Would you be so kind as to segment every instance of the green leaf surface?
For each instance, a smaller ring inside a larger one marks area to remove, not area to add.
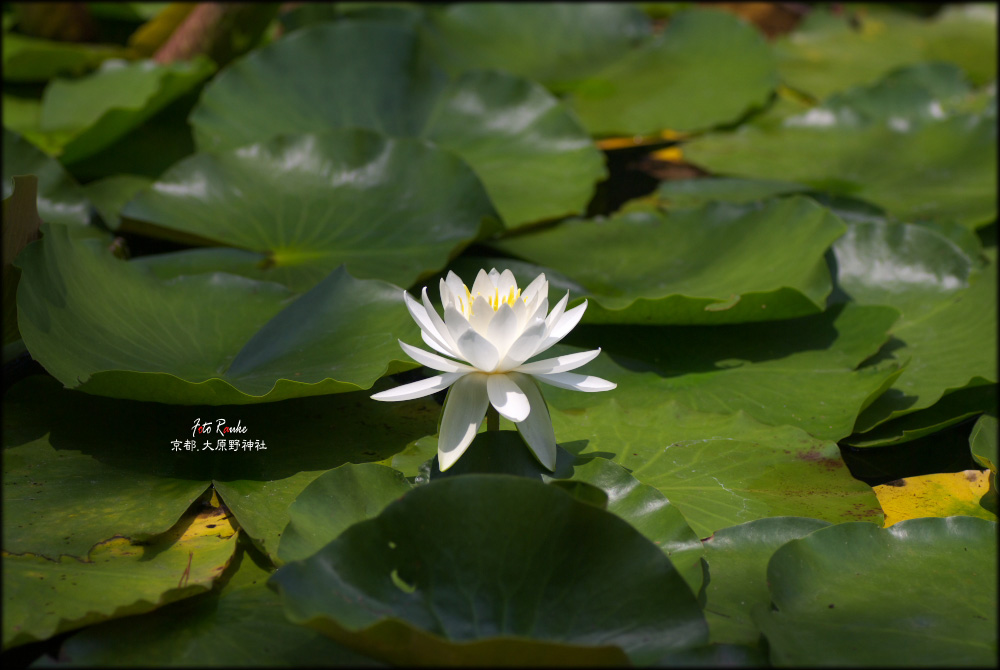
[[[361,127],[396,137],[420,137],[434,142],[465,160],[480,178],[507,227],[582,211],[592,194],[594,183],[605,175],[601,155],[569,111],[549,93],[535,83],[499,71],[469,71],[451,83],[420,47],[414,27],[376,21],[342,21],[301,29],[234,62],[208,85],[190,118],[199,149],[216,151],[233,148],[285,133],[318,132],[336,128]],[[351,61],[351,68],[334,66]]]
[[[355,278],[379,278],[406,287],[421,275],[442,268],[448,258],[476,236],[485,219],[495,216],[490,201],[474,173],[458,157],[425,142],[409,139],[391,140],[369,130],[349,129],[318,135],[284,136],[231,151],[195,155],[178,163],[126,205],[121,215],[267,256],[260,279],[270,279],[272,273],[284,279],[293,290],[306,290],[343,263]]]
[[[118,229],[121,222],[120,212],[126,203],[130,200],[141,190],[148,187],[154,181],[142,176],[127,174],[116,174],[88,183],[84,188],[88,198],[94,205],[109,228]]]
[[[64,135],[61,157],[63,162],[69,164],[96,153],[150,118],[159,110],[197,86],[214,72],[214,65],[205,58],[162,65],[148,60],[129,63],[119,60],[107,61],[93,74],[73,80],[56,79],[44,90],[38,128],[43,132]]]
[[[586,127],[594,134],[652,134],[667,129],[678,131],[700,130],[736,120],[749,111],[764,104],[778,83],[773,56],[763,36],[749,24],[731,14],[715,11],[692,10],[675,13],[662,33],[591,76],[573,89],[571,103]]]
[[[5,649],[111,618],[146,612],[164,604],[208,590],[227,565],[236,549],[237,534],[232,525],[224,521],[217,508],[201,513],[193,512],[181,519],[175,527],[141,546],[124,538],[111,538],[92,549],[86,562],[70,557],[55,561],[31,555],[3,555],[3,594],[4,602],[3,643]]]
[[[27,520],[50,534],[42,539],[40,531],[23,537],[46,542],[59,552],[66,536],[82,544],[89,529],[111,528],[111,535],[138,535],[182,505],[186,489],[200,492],[212,484],[245,532],[276,562],[279,539],[289,520],[288,507],[309,483],[325,472],[349,462],[379,461],[390,457],[415,439],[434,430],[441,409],[430,399],[394,404],[371,401],[367,392],[295,399],[255,406],[251,413],[243,406],[185,406],[105,398],[63,389],[49,376],[32,376],[13,386],[5,395],[4,418],[5,467],[15,474],[31,465],[24,454],[38,456],[49,479],[37,479],[47,491],[34,502],[5,505],[4,550],[10,537],[18,538],[15,526],[31,510],[24,505],[50,504],[41,510],[53,520],[29,516]],[[263,449],[218,449],[218,440],[233,437],[217,434],[223,420],[226,426],[246,427],[239,441],[261,441]],[[93,515],[117,501],[123,506],[109,519],[96,519]],[[89,484],[90,480],[118,482],[122,490]],[[80,492],[84,484],[92,488],[85,498],[71,499],[69,492]],[[195,433],[195,422],[212,425],[213,432]],[[67,474],[59,469],[64,461],[80,466]],[[22,495],[5,487],[5,497]],[[122,481],[126,472],[134,480],[126,486]],[[73,506],[59,509],[58,501]],[[79,472],[91,477],[81,482]]]
[[[772,663],[776,665],[814,664],[819,657],[826,664],[838,666],[991,666],[997,663],[997,524],[977,518],[959,517],[913,519],[882,529],[867,523],[842,524],[816,531],[803,539],[791,541],[774,553],[766,573],[775,610],[758,609],[754,618],[768,639]]]
[[[921,61],[942,61],[954,63],[964,68],[974,83],[980,86],[996,77],[996,8],[986,4],[971,4],[944,8],[935,19],[921,19],[905,13],[868,8],[843,12],[838,15],[823,7],[812,10],[796,29],[776,41],[774,47],[778,70],[784,83],[819,99],[853,86],[873,83],[895,68]]]
[[[78,76],[96,67],[106,60],[114,58],[123,58],[126,54],[126,50],[116,45],[75,43],[51,40],[8,32],[4,30],[2,55],[3,69],[3,79],[7,82],[36,82],[46,81],[58,75]]]
[[[19,134],[10,131],[5,128],[3,132],[3,176],[2,193],[5,200],[14,191],[11,177],[32,174],[38,176],[38,211],[43,221],[50,223],[86,225],[89,221],[89,202],[84,191],[56,160],[45,154]]]
[[[657,198],[667,207],[697,207],[711,201],[718,201],[741,204],[765,200],[772,197],[807,192],[809,188],[801,184],[777,180],[763,179],[739,179],[719,177],[703,177],[690,179],[669,180],[661,182],[656,191]]]
[[[27,248],[18,259],[24,278],[17,293],[22,335],[31,354],[65,385],[99,395],[185,404],[219,404],[258,402],[367,388],[402,358],[396,338],[412,339],[416,329],[402,305],[402,290],[385,282],[355,279],[340,268],[292,303],[290,291],[279,285],[223,274],[185,276],[172,281],[158,281],[147,272],[111,256],[100,239],[75,240],[66,228],[43,228],[43,239]]]
[[[757,645],[761,634],[752,619],[751,612],[756,607],[770,604],[767,581],[767,564],[774,552],[788,541],[799,539],[830,523],[815,519],[792,517],[764,518],[719,530],[704,541],[705,559],[708,563],[711,579],[706,589],[705,613],[710,626],[710,639],[713,643]]]
[[[467,663],[502,658],[509,662],[530,663],[556,659],[592,663],[623,662],[622,650],[636,663],[651,662],[669,650],[696,646],[707,639],[705,620],[691,591],[661,551],[615,515],[576,500],[553,487],[507,475],[470,475],[450,478],[415,488],[374,518],[352,526],[311,558],[282,566],[270,581],[281,593],[289,619],[316,627],[339,640],[395,663],[419,657],[429,661]]]
[[[316,665],[319,658],[326,665],[357,667],[377,665],[374,661],[342,647],[318,632],[290,623],[285,617],[280,598],[264,585],[271,571],[259,562],[256,554],[241,547],[227,569],[225,586],[217,593],[200,595],[170,604],[147,614],[111,620],[86,629],[70,637],[60,647],[58,662],[34,664],[42,667],[77,666],[100,667],[149,665],[151,658],[159,665],[213,667],[271,667],[291,665]]]
[[[998,464],[998,426],[997,417],[985,414],[979,418],[973,429],[969,439],[972,456],[980,465],[987,468],[996,476]]]
[[[310,483],[288,508],[289,523],[283,533],[278,549],[278,558],[285,562],[306,558],[315,553],[353,524],[377,515],[389,504],[411,489],[401,473],[391,468],[373,463],[346,464],[321,475]]]
[[[697,208],[618,215],[606,220],[571,220],[551,228],[498,241],[491,244],[504,251],[558,271],[584,287],[592,301],[585,318],[592,323],[719,324],[788,318],[821,311],[832,286],[824,257],[827,247],[846,230],[842,222],[808,198],[795,197],[759,205],[707,204]]]
[[[600,405],[614,399],[624,408],[649,407],[672,399],[701,412],[728,414],[741,410],[765,424],[795,426],[820,439],[839,440],[851,434],[859,413],[892,384],[901,371],[897,362],[890,360],[858,368],[861,363],[878,352],[899,312],[889,307],[848,304],[832,307],[822,314],[791,320],[727,326],[644,327],[604,326],[577,327],[566,343],[588,348],[602,347],[606,353],[589,364],[586,372],[619,384],[612,394],[586,394],[546,388],[546,397],[558,398],[560,408],[569,410]],[[568,353],[555,347],[553,353]]]
[[[530,453],[519,434],[512,429],[493,432],[481,432],[456,464],[442,474],[434,460],[429,467],[429,480],[471,474],[512,474],[558,485],[585,484],[596,488],[604,494],[605,502],[601,507],[622,518],[662,550],[695,593],[699,592],[703,585],[702,545],[680,511],[654,487],[642,483],[619,465],[604,458],[576,457],[561,447],[557,447],[556,471],[550,473]],[[422,448],[436,457],[437,439],[430,437],[423,440]],[[413,483],[425,483],[426,479],[417,478]],[[503,418],[500,425],[508,422]]]
[[[429,12],[424,27],[431,52],[449,73],[456,74],[471,69],[501,69],[539,82],[555,90],[572,89],[573,85],[624,55],[652,32],[650,21],[639,8],[628,4],[604,3],[537,3],[518,6],[507,3],[453,3],[436,12]]]
[[[730,132],[709,133],[683,145],[685,160],[716,174],[798,182],[833,193],[870,201],[901,220],[934,219],[959,222],[973,229],[996,218],[996,184],[997,171],[995,102],[983,112],[962,112],[962,101],[973,95],[958,69],[940,64],[927,64],[896,71],[869,87],[850,89],[807,111],[782,118],[767,114]]]

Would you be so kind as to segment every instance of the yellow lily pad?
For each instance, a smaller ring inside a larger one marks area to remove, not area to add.
[[[970,516],[996,521],[998,517],[982,507],[979,502],[989,490],[989,471],[967,470],[955,473],[940,473],[906,478],[873,487],[885,514],[885,528],[907,519],[929,517]]]

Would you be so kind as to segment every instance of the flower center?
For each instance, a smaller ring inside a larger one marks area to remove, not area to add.
[[[474,297],[466,286],[465,286],[466,293],[468,298],[468,313],[465,313],[464,304],[462,311],[467,318],[473,315],[473,304],[476,298],[481,296],[486,299],[491,308],[495,312],[504,304],[512,305],[519,299],[521,291],[519,288],[511,287],[508,292],[501,294],[498,287],[491,293],[486,293],[478,292]]]

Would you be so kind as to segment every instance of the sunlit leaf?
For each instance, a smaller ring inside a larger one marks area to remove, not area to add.
[[[979,503],[989,489],[988,473],[976,470],[967,470],[963,472],[932,474],[903,478],[873,488],[886,515],[885,527],[909,519],[928,517],[945,517],[961,515],[983,518],[995,522],[998,517],[984,509]]]

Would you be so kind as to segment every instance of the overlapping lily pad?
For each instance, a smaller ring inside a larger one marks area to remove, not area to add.
[[[778,83],[773,56],[762,35],[753,27],[731,14],[715,11],[692,10],[674,13],[662,33],[626,54],[573,88],[571,102],[586,127],[594,134],[651,134],[667,129],[678,131],[700,130],[736,120],[754,108],[764,105]]]
[[[205,58],[163,65],[148,60],[132,62],[114,60],[106,62],[93,74],[73,80],[55,79],[45,90],[40,111],[39,131],[59,137],[61,161],[71,163],[91,155],[110,144],[144,122],[169,103],[197,86],[214,72],[215,66]]]
[[[998,423],[995,416],[984,415],[977,422],[970,436],[970,447],[974,458],[982,465],[988,468],[995,474],[998,467],[998,440],[997,429]]]
[[[195,155],[180,162],[126,205],[121,215],[251,252],[253,278],[278,280],[296,290],[306,290],[343,263],[354,277],[382,279],[406,287],[422,274],[438,269],[479,232],[485,221],[497,216],[476,175],[457,156],[413,138],[393,140],[368,130],[350,129],[317,135],[284,136],[228,152]],[[203,251],[199,254],[210,267],[228,268],[227,255]]]
[[[86,562],[68,557],[55,561],[31,555],[3,555],[4,624],[3,639],[5,648],[40,639],[110,618],[149,611],[157,607],[207,590],[226,567],[236,548],[236,530],[215,507],[201,513],[189,515],[171,530],[143,545],[136,544],[125,538],[111,538],[90,550]]]
[[[952,62],[962,66],[976,85],[984,84],[996,77],[996,36],[997,18],[995,8],[985,4],[944,7],[937,17],[927,20],[900,12],[878,10],[870,7],[857,11],[841,12],[839,16],[824,8],[815,8],[794,31],[778,40],[774,47],[782,82],[820,99],[852,86],[872,83],[897,67],[927,60]]]
[[[30,174],[38,176],[38,212],[43,221],[50,223],[86,225],[89,221],[89,203],[83,190],[57,161],[44,153],[17,133],[11,132],[5,128],[3,132],[3,176],[2,193],[5,200],[14,191],[11,177]]]
[[[710,640],[715,643],[757,645],[760,633],[750,616],[754,607],[767,606],[770,602],[766,577],[768,560],[779,547],[792,540],[801,538],[816,530],[831,525],[827,522],[815,519],[795,517],[764,518],[719,530],[704,542],[706,560],[709,565],[711,579],[706,590],[705,612],[710,628]]]
[[[768,564],[767,579],[775,610],[758,609],[754,618],[768,639],[772,663],[779,665],[815,664],[817,657],[832,665],[991,666],[997,662],[997,523],[967,517],[908,520],[883,530],[871,524],[842,524],[815,531],[803,539],[791,541],[776,552]]]
[[[497,71],[470,71],[451,82],[420,48],[414,27],[384,22],[348,20],[301,29],[233,63],[207,86],[190,119],[198,146],[204,150],[228,149],[288,133],[319,132],[335,128],[362,127],[396,137],[424,137],[457,154],[475,170],[508,227],[582,211],[592,194],[594,183],[605,175],[600,154],[568,109],[536,83]],[[350,61],[352,68],[334,67]]]
[[[104,44],[92,44],[65,42],[39,38],[5,31],[3,35],[3,79],[9,82],[34,81],[45,81],[57,75],[80,75],[96,67],[106,60],[125,57],[127,51],[119,46]]]
[[[316,631],[290,623],[285,617],[279,596],[265,586],[270,571],[259,563],[259,556],[244,548],[238,550],[224,576],[225,584],[218,593],[200,595],[173,603],[146,614],[111,620],[86,629],[67,639],[59,649],[59,665],[92,667],[124,664],[142,666],[154,658],[162,665],[196,665],[202,667],[271,667],[287,665],[315,665],[318,658],[332,665],[350,667],[375,666],[376,662],[349,650]]]
[[[767,202],[762,206],[716,203],[664,212],[635,212],[601,220],[571,220],[552,228],[491,243],[499,249],[555,270],[584,286],[591,301],[584,319],[592,323],[723,324],[788,318],[821,311],[832,286],[823,253],[845,230],[843,222],[808,198],[795,197]]]
[[[280,285],[220,273],[182,277],[172,281],[158,281],[139,268],[112,257],[101,238],[77,239],[65,227],[44,227],[42,240],[29,246],[18,259],[24,278],[18,292],[19,327],[33,357],[66,386],[113,397],[191,404],[249,403],[367,388],[390,369],[401,369],[397,338],[413,338],[415,327],[402,305],[402,290],[386,282],[354,279],[341,267],[292,303],[293,294]]]
[[[996,218],[996,184],[997,170],[995,101],[982,112],[961,112],[962,96],[954,93],[964,87],[966,96],[972,95],[957,68],[936,64],[910,67],[893,73],[871,87],[851,89],[805,112],[780,119],[768,117],[741,126],[733,132],[708,134],[684,145],[685,159],[716,174],[799,182],[821,190],[871,201],[901,220],[929,219],[954,220],[970,227],[982,226]]]
[[[539,482],[503,475],[470,475],[449,478],[416,488],[374,518],[352,526],[311,558],[285,565],[270,580],[280,590],[289,619],[318,628],[342,642],[392,662],[415,658],[454,663],[489,662],[500,658],[521,664],[556,660],[595,663],[624,662],[623,650],[636,663],[650,662],[670,650],[703,644],[708,630],[693,594],[660,550],[619,518]]]
[[[908,519],[932,517],[968,516],[997,521],[997,515],[981,506],[981,501],[989,492],[989,472],[977,470],[968,470],[961,472],[936,473],[903,478],[873,488],[886,515],[885,523],[886,527]]]

